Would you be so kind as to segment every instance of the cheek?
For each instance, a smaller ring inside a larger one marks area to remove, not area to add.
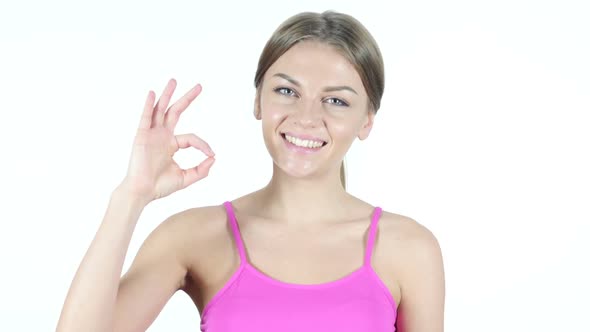
[[[352,141],[357,135],[360,127],[358,118],[353,116],[349,116],[350,114],[346,116],[334,116],[326,122],[330,135],[341,140],[348,141]]]
[[[262,118],[263,124],[275,125],[283,121],[285,117],[289,114],[294,106],[293,102],[288,100],[287,98],[274,98],[270,97],[261,104]]]
[[[284,108],[284,105],[278,105],[274,103],[270,103],[266,102],[261,108],[262,113],[261,114],[263,133],[266,138],[272,137],[279,126],[283,122],[285,118],[287,113]]]
[[[349,145],[355,138],[358,132],[350,124],[342,123],[332,123],[329,127],[329,132],[333,139],[337,142],[341,142],[345,145]]]

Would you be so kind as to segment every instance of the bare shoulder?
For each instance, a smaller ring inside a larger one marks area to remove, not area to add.
[[[199,229],[207,229],[207,227],[215,226],[221,218],[225,218],[225,213],[222,205],[213,205],[209,206],[205,206],[189,208],[176,213],[170,216],[167,221],[173,224],[177,227],[186,229],[196,227]]]
[[[158,227],[175,241],[192,247],[207,244],[205,240],[210,238],[218,232],[223,231],[225,225],[224,221],[226,216],[222,205],[196,207],[183,210],[171,215]]]
[[[424,225],[412,218],[404,215],[383,211],[379,224],[383,230],[383,236],[386,243],[393,245],[398,249],[403,249],[405,257],[410,253],[414,255],[436,255],[441,252],[438,240],[434,234]]]
[[[224,224],[219,222],[219,215],[223,208],[218,206],[189,209],[172,214],[159,224],[144,241],[128,271],[122,276],[119,286],[116,307],[119,314],[116,319],[117,330],[145,330],[160,311],[163,306],[175,292],[186,287],[195,260],[195,255],[202,251],[202,247],[207,245],[210,233],[214,232],[216,224]],[[134,319],[129,321],[129,313],[133,313]]]
[[[218,205],[206,206],[187,209],[178,213],[173,219],[176,226],[177,241],[183,244],[178,249],[178,255],[182,256],[183,260],[189,271],[189,275],[198,279],[207,278],[219,264],[219,260],[227,258],[228,253],[231,254],[232,246],[232,242],[231,231],[227,221],[227,214],[224,206],[221,204]]]
[[[223,235],[225,224],[225,213],[222,205],[215,206],[205,206],[186,209],[172,214],[162,221],[151,233],[146,240],[143,246],[149,249],[149,256],[160,256],[164,255],[177,258],[185,269],[190,269],[198,259],[197,255],[205,251],[215,238],[216,234]]]
[[[400,288],[399,321],[400,330],[419,330],[442,331],[445,291],[445,280],[442,254],[438,239],[428,228],[412,218],[394,213],[384,212],[381,219],[382,225],[384,242],[384,260],[389,262]],[[415,317],[432,317],[432,320],[421,320]]]
[[[404,215],[383,211],[379,225],[382,230],[381,253],[382,259],[396,277],[401,288],[415,282],[424,276],[428,275],[439,279],[443,277],[443,267],[442,254],[438,239],[427,227],[414,219]]]

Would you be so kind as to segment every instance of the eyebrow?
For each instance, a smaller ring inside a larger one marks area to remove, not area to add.
[[[343,90],[347,90],[352,92],[358,95],[358,93],[352,88],[348,86],[332,86],[330,87],[326,87],[323,91],[329,92]],[[280,77],[288,81],[294,85],[298,87],[301,87],[301,85],[298,81],[286,74],[282,73],[278,73],[274,75],[273,74],[273,78],[275,76]]]

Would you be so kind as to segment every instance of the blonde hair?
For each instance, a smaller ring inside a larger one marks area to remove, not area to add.
[[[369,99],[368,110],[377,113],[384,90],[384,67],[381,53],[375,40],[364,26],[357,20],[349,15],[332,11],[326,11],[322,13],[306,12],[297,14],[289,18],[278,27],[267,42],[260,56],[254,82],[256,89],[261,87],[265,73],[275,61],[295,44],[303,40],[313,40],[331,45],[347,59],[356,69],[361,79]],[[346,190],[346,178],[344,159],[340,168],[340,177],[342,185]]]

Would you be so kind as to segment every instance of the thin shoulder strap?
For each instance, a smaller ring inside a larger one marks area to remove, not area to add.
[[[231,202],[227,201],[223,203],[226,209],[229,218],[230,224],[237,247],[239,252],[240,260],[240,264],[243,264],[247,262],[247,260],[243,242],[241,237],[239,227],[235,215]]]
[[[370,226],[366,247],[365,252],[364,265],[369,267],[371,260],[375,239],[377,230],[378,222],[382,213],[382,209],[379,207],[375,207],[373,213]]]

